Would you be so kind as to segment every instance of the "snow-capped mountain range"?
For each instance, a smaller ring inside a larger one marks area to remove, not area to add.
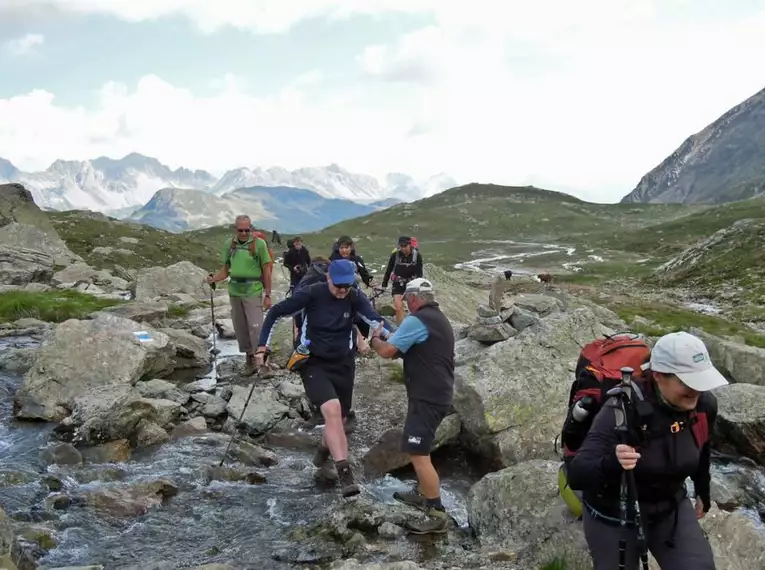
[[[43,172],[22,172],[8,161],[0,158],[0,182],[19,182],[29,189],[38,207],[54,210],[83,209],[101,212],[120,217],[126,216],[149,202],[158,190],[165,188],[194,189],[221,196],[242,187],[290,187],[310,190],[328,199],[343,199],[362,204],[366,204],[392,198],[407,202],[433,195],[458,184],[446,174],[439,174],[420,182],[404,174],[388,174],[383,182],[370,175],[350,172],[335,164],[329,166],[300,168],[292,171],[277,167],[267,168],[240,168],[227,172],[219,178],[205,171],[180,168],[173,170],[153,158],[133,153],[120,159],[102,158],[83,161],[56,161]]]

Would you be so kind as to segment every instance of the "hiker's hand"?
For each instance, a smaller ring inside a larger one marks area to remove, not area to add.
[[[620,444],[616,446],[615,454],[621,466],[625,470],[629,470],[634,469],[638,460],[642,456],[632,447],[624,444]]]
[[[266,310],[270,309],[272,305],[272,302],[270,296],[265,296],[263,302],[263,309]]]
[[[215,283],[213,274],[209,274],[205,279],[208,284],[211,285]]]
[[[697,497],[695,500],[695,508],[697,519],[701,519],[705,516],[704,507],[705,507],[704,503],[702,499]]]
[[[382,334],[384,326],[383,327],[383,322],[379,322],[377,326],[373,329],[372,333],[372,337],[375,338],[382,338]]]
[[[265,350],[259,350],[255,353],[255,359],[254,357],[256,369],[257,368],[262,368],[265,364]]]

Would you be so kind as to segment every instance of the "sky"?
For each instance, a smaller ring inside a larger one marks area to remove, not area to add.
[[[400,171],[422,179],[444,171],[460,183],[532,184],[598,202],[616,202],[692,134],[765,87],[761,61],[765,50],[765,0],[535,0],[168,0],[0,0],[0,155],[24,171],[44,170],[56,159],[85,160],[102,156],[118,158],[134,151],[155,158],[173,168],[205,169],[217,175],[232,168],[281,166],[290,169],[336,163],[351,171],[379,175]]]

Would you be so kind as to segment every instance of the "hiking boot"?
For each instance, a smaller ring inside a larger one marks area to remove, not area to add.
[[[255,363],[255,354],[247,354],[245,361],[245,368],[243,374],[247,376],[254,374],[256,368]]]
[[[355,430],[357,421],[355,411],[350,410],[348,414],[344,420],[344,430],[347,434],[351,433]]]
[[[316,467],[320,468],[325,465],[331,454],[330,450],[326,447],[320,445],[315,454],[312,460],[312,462]]]
[[[401,492],[397,491],[393,493],[393,498],[402,503],[419,509],[423,509],[426,507],[427,501],[426,497],[419,492],[416,488],[409,491]]]
[[[326,486],[333,486],[337,483],[339,476],[333,462],[327,462],[314,473],[314,478],[319,485]]]
[[[449,518],[445,511],[433,508],[430,508],[421,519],[415,520],[406,523],[406,526],[410,533],[419,535],[432,534],[438,534],[445,533],[448,528]]]
[[[360,488],[355,481],[353,474],[347,460],[338,462],[335,464],[341,485],[342,485],[342,497],[347,498],[360,494]]]

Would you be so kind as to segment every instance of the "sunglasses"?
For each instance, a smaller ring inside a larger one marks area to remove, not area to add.
[[[334,284],[335,288],[339,289],[340,290],[347,290],[351,288],[353,286],[350,284]]]
[[[237,229],[235,230],[239,233],[250,233],[251,231],[251,229]]]

